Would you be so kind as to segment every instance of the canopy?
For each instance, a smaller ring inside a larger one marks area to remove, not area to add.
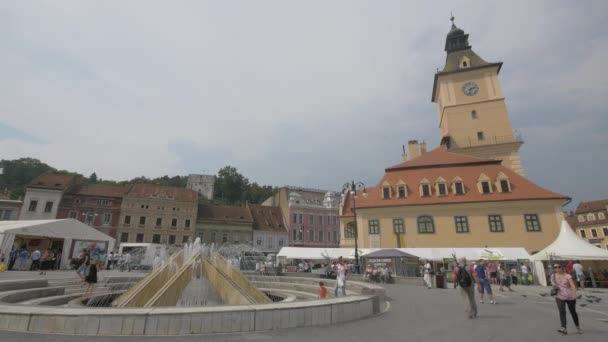
[[[590,260],[608,260],[608,251],[597,247],[579,237],[571,228],[567,222],[563,219],[561,226],[560,232],[557,238],[548,246],[531,257],[532,260],[540,261],[554,259],[567,259]]]
[[[69,238],[75,240],[106,241],[114,241],[113,238],[77,220],[71,219],[61,219],[57,220],[33,220],[11,221],[0,221],[0,234],[8,234],[34,236],[38,236],[54,238]]]
[[[63,239],[64,243],[62,257],[62,265],[67,266],[67,261],[69,256],[67,252],[71,246],[72,241],[101,241],[108,242],[108,250],[112,249],[115,242],[115,239],[99,231],[92,227],[74,219],[60,219],[56,220],[32,220],[10,221],[0,221],[0,248],[7,256],[13,245],[16,234],[33,237],[45,237],[50,238]]]
[[[489,260],[508,260],[513,261],[525,259],[530,259],[530,256],[524,248],[520,247],[493,247],[489,248],[485,247],[473,247],[469,248],[402,248],[398,250],[417,256],[421,259],[432,261],[443,261],[444,259],[456,257],[456,258],[465,257],[469,260],[476,260],[480,259]]]
[[[397,249],[384,249],[373,252],[364,255],[365,258],[402,258],[400,257],[407,258],[413,258],[418,259],[418,257],[402,251]]]
[[[355,259],[355,248],[318,248],[296,247],[283,247],[276,256],[279,258],[311,260],[323,260],[328,258],[332,259],[337,259],[341,256],[345,259]],[[379,249],[364,249],[358,248],[359,256],[361,256]]]
[[[394,250],[408,254],[421,259],[432,261],[443,261],[443,259],[450,258],[454,255],[458,258],[465,257],[470,260],[476,260],[480,259],[491,260],[510,260],[514,261],[524,259],[530,259],[531,257],[525,249],[520,247],[508,247],[490,248],[479,247],[475,248],[399,248],[395,249],[367,248],[359,248],[359,256],[365,257],[369,254],[378,251]],[[283,247],[276,256],[291,259],[321,260],[327,258],[336,259],[340,256],[346,259],[354,259],[354,248],[317,248],[295,247]]]

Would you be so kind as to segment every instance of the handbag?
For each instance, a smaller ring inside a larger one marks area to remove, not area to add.
[[[551,297],[552,296],[556,296],[557,295],[559,290],[556,288],[552,288],[550,292]]]

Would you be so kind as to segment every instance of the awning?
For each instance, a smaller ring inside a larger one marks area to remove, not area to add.
[[[534,260],[538,261],[555,259],[570,260],[608,260],[608,250],[596,247],[578,236],[571,228],[567,222],[563,219],[558,237],[548,246],[531,257]]]

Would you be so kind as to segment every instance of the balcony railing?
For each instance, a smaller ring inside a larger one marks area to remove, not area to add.
[[[484,139],[478,139],[475,137],[470,137],[466,140],[458,143],[452,140],[450,142],[449,149],[460,148],[464,148],[482,146],[491,145],[495,145],[511,143],[523,142],[522,135],[519,133],[515,133],[514,135],[500,136],[496,136],[484,137]]]

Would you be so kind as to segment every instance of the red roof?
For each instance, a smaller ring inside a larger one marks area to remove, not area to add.
[[[187,202],[198,202],[198,194],[194,191],[189,189],[176,187],[164,186],[155,184],[143,183],[139,183],[133,185],[126,195],[129,197],[148,198],[159,198]]]
[[[593,212],[606,211],[606,207],[608,204],[608,199],[603,199],[605,200],[601,200],[582,202],[578,205],[576,210],[575,213],[577,214]]]
[[[204,221],[226,222],[241,223],[252,224],[253,220],[249,211],[246,207],[236,206],[229,206],[223,205],[210,204],[206,205],[198,205],[198,215],[197,219]]]
[[[366,208],[413,205],[448,204],[515,200],[568,199],[567,196],[544,189],[502,165],[499,161],[481,159],[449,152],[443,147],[439,147],[415,159],[386,169],[386,173],[376,187],[366,189],[368,195],[364,197],[361,191],[357,191],[356,208]],[[477,184],[482,174],[489,178],[493,192],[484,195],[478,191]],[[511,192],[498,192],[495,183],[498,177],[504,175],[509,179]],[[435,186],[439,179],[444,179],[448,192],[447,196],[440,196],[436,193]],[[463,195],[454,194],[451,187],[456,179],[461,179],[465,190]],[[425,197],[421,196],[419,188],[424,179],[431,185],[431,196]],[[342,216],[352,216],[352,196],[347,195]],[[391,186],[392,197],[388,199],[382,199],[382,186],[386,182]],[[407,196],[399,199],[397,187],[400,182],[405,183]]]
[[[39,176],[31,182],[28,186],[28,188],[38,188],[54,190],[60,190],[64,191],[73,185],[79,183],[82,177],[78,175],[62,174],[44,174]]]
[[[283,221],[283,218],[281,208],[277,206],[265,206],[253,204],[248,204],[248,207],[251,212],[253,219],[254,226],[252,227],[256,230],[259,230],[281,232],[286,232],[286,227]]]
[[[129,185],[98,184],[89,184],[85,185],[81,185],[78,189],[70,193],[76,195],[88,196],[109,197],[122,198],[129,190],[131,186]]]
[[[492,160],[482,159],[457,153],[449,152],[445,146],[441,146],[424,154],[414,159],[389,167],[384,170],[387,172],[415,168],[424,168],[446,166],[466,165],[473,164],[477,165],[486,164],[500,164],[501,160]]]

